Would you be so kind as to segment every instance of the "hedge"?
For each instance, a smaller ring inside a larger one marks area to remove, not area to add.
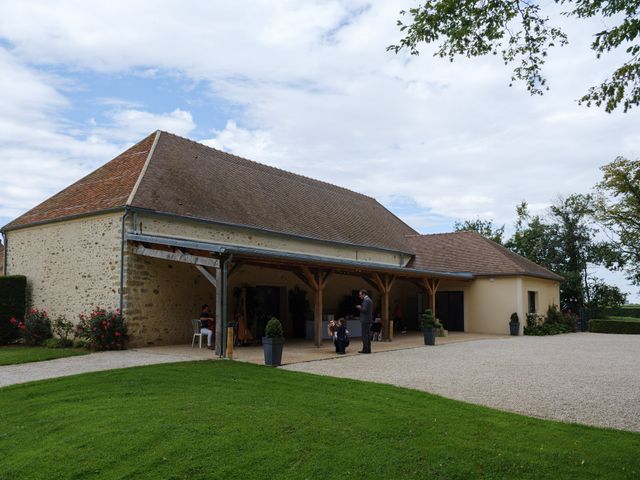
[[[25,276],[17,275],[13,276],[4,276],[0,277],[0,345],[6,344],[16,340],[19,336],[19,329],[8,320],[14,318],[20,321],[24,320],[26,310],[27,294],[27,281]]]
[[[601,312],[604,317],[619,316],[640,318],[640,307],[625,307],[623,306],[618,308],[609,308],[605,309]]]
[[[589,321],[589,331],[596,333],[607,333],[630,334],[640,334],[640,320],[632,318],[626,319],[593,319]]]

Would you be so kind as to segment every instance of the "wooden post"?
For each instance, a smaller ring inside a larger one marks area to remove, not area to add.
[[[382,332],[383,340],[392,341],[393,337],[392,326],[389,315],[389,294],[395,279],[393,276],[385,274],[382,278],[378,273],[374,273],[372,276],[373,283],[381,295],[381,310]]]
[[[227,327],[227,342],[226,357],[229,359],[233,359],[234,334],[233,327]]]
[[[323,291],[327,283],[328,278],[332,272],[330,271],[316,271],[314,275],[307,266],[303,266],[301,269],[302,275],[295,273],[314,291],[314,342],[317,347],[322,347],[322,327],[323,305]]]
[[[217,355],[221,356],[222,354],[222,307],[222,273],[220,268],[217,268],[215,274],[216,272],[216,289],[215,324],[215,351]]]
[[[440,280],[438,279],[433,279],[423,278],[423,285],[425,289],[426,289],[430,296],[430,306],[435,319],[436,316],[436,293],[439,286]]]

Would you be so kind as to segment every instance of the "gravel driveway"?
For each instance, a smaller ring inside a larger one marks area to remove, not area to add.
[[[446,397],[543,418],[635,431],[640,431],[640,335],[627,335],[581,333],[542,337],[516,337],[492,340],[481,340],[431,347],[425,347],[288,365],[283,369],[386,383],[439,394]]]

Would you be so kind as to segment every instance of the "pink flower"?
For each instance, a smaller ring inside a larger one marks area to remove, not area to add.
[[[14,325],[18,323],[15,317],[11,317],[9,320],[13,325],[14,323]]]
[[[118,331],[116,331],[115,334],[116,337],[120,337],[121,335],[122,334]]]

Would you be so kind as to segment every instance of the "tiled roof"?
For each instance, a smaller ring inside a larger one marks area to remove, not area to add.
[[[124,206],[138,181],[138,185],[130,206],[166,213],[327,241],[367,246],[410,253],[405,235],[417,233],[373,198],[340,187],[244,159],[165,132],[158,132],[157,141],[147,165],[143,168],[156,134],[151,135],[110,162],[10,223],[5,228],[9,229],[37,222],[55,220],[75,215]]]
[[[328,241],[375,247],[395,251],[409,252],[405,236],[416,232],[372,198],[340,187],[241,158],[174,135],[162,132],[133,200],[131,206],[229,224],[239,225],[281,233]]]
[[[43,202],[8,224],[4,228],[9,229],[34,223],[59,219],[76,215],[96,212],[124,206],[138,178],[151,149],[155,135],[152,134],[93,172]]]
[[[478,276],[525,275],[561,281],[562,277],[507,249],[473,231],[425,235],[413,235],[407,236],[407,240],[415,254],[414,259],[410,262],[409,267],[420,269],[426,269],[449,272],[468,272]]]

